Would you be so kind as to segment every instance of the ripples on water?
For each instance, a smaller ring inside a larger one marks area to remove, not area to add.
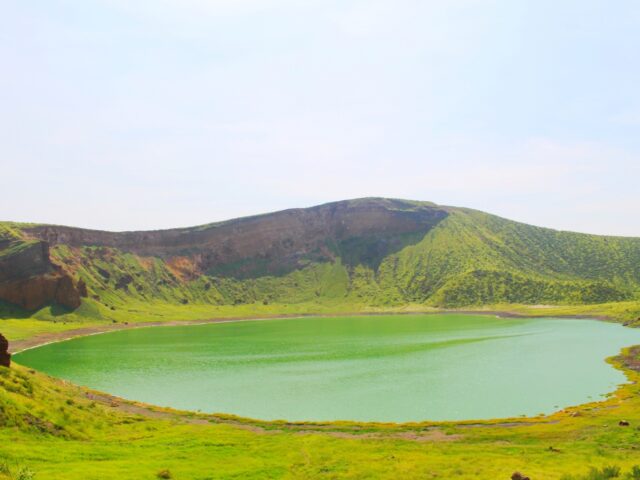
[[[590,320],[544,319],[499,319],[494,316],[449,315],[398,315],[289,319],[136,329],[86,337],[36,348],[15,356],[15,361],[76,383],[131,399],[183,409],[222,412],[261,419],[396,421],[478,419],[549,413],[561,407],[583,403],[613,390],[626,378],[603,360],[625,346],[640,343],[640,330]]]

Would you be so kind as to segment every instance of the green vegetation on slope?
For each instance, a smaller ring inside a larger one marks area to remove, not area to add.
[[[640,239],[603,237],[550,230],[517,223],[479,212],[467,210],[456,210],[426,235],[421,242],[385,259],[375,274],[376,281],[387,297],[448,307],[501,303],[515,303],[536,304],[542,303],[563,304],[598,303],[637,299],[640,288]]]

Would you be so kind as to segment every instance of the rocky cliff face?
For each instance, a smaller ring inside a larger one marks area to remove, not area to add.
[[[41,226],[25,229],[28,234],[53,246],[62,244],[76,247],[89,245],[111,247],[127,252],[166,259],[188,257],[200,272],[244,277],[267,273],[277,274],[296,269],[306,260],[325,261],[333,259],[338,252],[358,262],[372,262],[404,246],[411,234],[423,235],[447,215],[446,209],[431,204],[383,199],[364,199],[331,203],[306,209],[294,209],[268,214],[238,219],[200,227],[157,231],[116,233],[57,226]]]
[[[70,309],[74,309],[79,307],[81,302],[80,293],[76,287],[72,278],[67,274],[61,274],[55,273],[30,277],[6,283],[0,284],[0,299],[19,306],[28,310],[34,310],[48,304],[58,304]]]
[[[50,260],[49,248],[64,246],[72,248],[101,247],[107,250],[94,254],[101,258],[108,258],[110,249],[151,259],[158,258],[182,281],[193,280],[203,275],[233,278],[255,278],[266,275],[281,275],[303,267],[311,262],[328,262],[340,257],[344,263],[375,265],[386,256],[417,240],[448,215],[446,209],[427,203],[382,199],[364,199],[332,203],[306,209],[294,209],[191,228],[154,231],[122,232],[118,233],[52,225],[22,227],[28,244],[19,251],[0,259],[0,298],[28,309],[36,309],[47,303],[56,303],[75,309],[80,303],[81,296],[87,296],[86,284],[71,277],[74,267],[73,262],[60,267]],[[116,289],[127,290],[135,281],[130,275],[123,275],[115,285]],[[110,280],[101,273],[104,281]]]
[[[47,242],[41,241],[36,241],[32,242],[26,242],[21,245],[14,242],[6,244],[4,249],[0,251],[8,250],[5,255],[0,256],[0,283],[9,282],[51,272],[52,268],[49,257],[49,246]]]
[[[29,310],[37,309],[48,303],[55,303],[73,309],[77,308],[80,304],[80,293],[76,287],[72,278],[59,266],[51,262],[49,250],[49,244],[45,241],[22,241],[4,238],[2,244],[4,248],[0,249],[0,299]]]
[[[10,367],[11,354],[8,353],[8,349],[9,345],[8,340],[0,333],[0,366]]]

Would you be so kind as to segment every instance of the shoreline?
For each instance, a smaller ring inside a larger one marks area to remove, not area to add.
[[[242,428],[266,430],[278,427],[284,427],[295,430],[304,428],[319,433],[329,433],[353,428],[357,430],[364,428],[382,429],[391,428],[400,431],[419,429],[440,429],[447,426],[459,428],[480,427],[520,427],[556,423],[567,417],[578,415],[585,410],[604,408],[621,395],[623,390],[634,383],[629,374],[634,371],[616,363],[617,356],[604,359],[625,374],[626,381],[620,384],[613,390],[602,395],[601,399],[564,407],[547,414],[525,416],[441,421],[426,419],[418,421],[400,422],[356,421],[347,420],[337,421],[309,421],[263,420],[222,413],[209,413],[165,407],[124,398],[108,393],[80,386],[86,397],[93,396],[95,400],[123,411],[150,417],[166,416],[175,419],[191,418],[196,424],[203,421],[234,425]],[[60,332],[37,335],[28,339],[12,342],[21,350],[9,349],[13,353],[18,353],[45,345],[87,336],[96,335],[128,329],[159,327],[185,326],[252,321],[350,316],[421,315],[455,314],[495,316],[499,318],[576,319],[605,321],[618,323],[612,317],[588,315],[571,315],[533,316],[509,311],[469,310],[450,310],[434,311],[420,312],[366,312],[335,314],[287,314],[268,316],[250,316],[196,320],[186,320],[160,321],[144,323],[99,325]],[[636,347],[635,346],[622,347],[622,351]]]
[[[358,312],[330,314],[285,314],[266,316],[255,316],[223,317],[195,320],[178,320],[126,323],[116,323],[101,325],[95,325],[58,332],[45,333],[24,339],[9,342],[9,352],[13,355],[38,347],[82,337],[132,329],[159,327],[186,326],[247,321],[261,321],[283,319],[292,319],[349,316],[417,315],[459,314],[464,315],[482,315],[495,316],[501,318],[548,318],[571,319],[588,319],[611,322],[616,322],[612,317],[601,315],[527,315],[511,311],[489,310],[430,310],[422,311]]]

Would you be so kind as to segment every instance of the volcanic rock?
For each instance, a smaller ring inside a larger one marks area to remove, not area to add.
[[[50,303],[56,303],[71,309],[77,308],[81,304],[80,294],[76,289],[70,276],[66,274],[55,273],[40,275],[5,283],[0,283],[0,299],[12,303],[28,310],[34,310]]]
[[[78,282],[76,287],[78,292],[80,296],[85,298],[88,297],[88,293],[86,283],[81,278]]]
[[[214,273],[223,271],[227,274],[244,278],[258,273],[279,274],[299,268],[300,260],[334,261],[336,245],[347,249],[357,242],[358,248],[345,257],[345,261],[375,265],[380,259],[404,246],[404,237],[413,234],[424,234],[449,215],[446,209],[432,204],[409,205],[402,201],[386,199],[362,199],[350,201],[336,202],[306,209],[291,209],[264,215],[241,218],[199,227],[152,231],[108,232],[61,226],[41,225],[25,228],[25,232],[51,246],[66,245],[73,247],[91,246],[116,249],[141,256],[157,256],[167,261],[184,275],[184,265],[174,265],[187,260],[189,264],[186,273],[197,276],[201,272]],[[117,279],[116,289],[125,289],[131,281],[126,275]],[[112,275],[103,270],[98,270],[105,280]]]
[[[11,355],[8,351],[9,343],[7,339],[0,333],[0,366],[10,367],[10,363]]]

